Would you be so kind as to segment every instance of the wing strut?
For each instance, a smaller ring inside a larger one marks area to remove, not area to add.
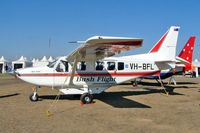
[[[76,69],[76,67],[78,62],[77,58],[78,59],[79,54],[77,54],[74,60],[74,61],[72,69],[70,78],[69,83],[69,85],[74,85],[73,81]]]

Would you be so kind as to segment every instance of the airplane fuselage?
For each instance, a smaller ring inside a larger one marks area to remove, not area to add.
[[[17,75],[17,77],[25,81],[38,86],[43,86],[56,87],[60,89],[65,88],[81,88],[84,86],[86,86],[90,88],[96,88],[97,86],[105,88],[105,89],[116,84],[119,84],[133,79],[138,77],[152,75],[158,75],[160,71],[157,66],[153,61],[137,60],[130,61],[130,60],[118,58],[109,58],[99,62],[97,66],[97,62],[89,62],[85,61],[85,64],[84,69],[81,68],[82,66],[77,65],[76,73],[72,74],[72,65],[70,64],[65,60],[67,64],[67,68],[66,69],[58,70],[58,67],[60,67],[60,63],[62,63],[64,59],[58,60],[53,66],[35,67],[20,69],[16,71]],[[66,66],[63,66],[64,69]]]

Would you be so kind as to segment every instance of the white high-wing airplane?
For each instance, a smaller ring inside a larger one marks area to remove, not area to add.
[[[57,88],[60,91],[65,94],[81,94],[81,98],[82,103],[91,103],[93,100],[93,94],[98,94],[104,91],[110,87],[139,77],[151,75],[160,74],[161,70],[173,67],[175,64],[175,57],[177,41],[179,31],[179,27],[172,26],[165,35],[165,39],[154,49],[152,53],[145,54],[142,59],[137,59],[130,56],[116,57],[110,57],[125,51],[142,46],[143,39],[137,38],[112,37],[100,36],[95,36],[88,39],[84,42],[82,42],[82,45],[68,56],[62,57],[57,60],[49,65],[44,67],[34,67],[22,69],[17,69],[15,72],[17,77],[23,80],[32,84],[36,85],[36,89],[34,91],[30,96],[30,101],[37,101],[38,99],[37,89],[41,86],[48,86]]]

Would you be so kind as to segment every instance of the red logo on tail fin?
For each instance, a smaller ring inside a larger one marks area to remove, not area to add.
[[[158,51],[166,37],[168,33],[167,31],[161,38],[153,47],[149,52],[149,53],[158,52]]]

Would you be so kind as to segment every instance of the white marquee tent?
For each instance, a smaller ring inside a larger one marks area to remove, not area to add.
[[[49,62],[46,57],[45,55],[41,60],[37,59],[33,59],[32,61],[33,65],[33,67],[43,66],[47,66],[49,63]]]
[[[25,57],[21,56],[18,60],[12,62],[12,70],[15,70],[21,68],[31,67],[32,66],[32,62],[28,61]]]
[[[0,73],[7,73],[5,72],[9,70],[8,69],[9,65],[8,67],[9,63],[3,56],[0,58]]]
[[[52,57],[51,55],[48,60],[50,62],[56,61],[52,58]]]
[[[192,63],[196,68],[196,77],[199,77],[200,75],[200,61],[197,60],[199,59],[195,59]]]

